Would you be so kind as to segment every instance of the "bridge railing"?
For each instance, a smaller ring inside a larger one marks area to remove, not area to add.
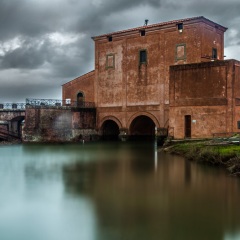
[[[79,102],[75,101],[71,101],[71,99],[60,100],[54,99],[37,99],[27,98],[25,103],[0,103],[0,110],[24,110],[29,107],[42,108],[95,108],[95,104],[92,102],[84,102],[86,101]]]
[[[33,99],[27,98],[26,100],[26,104],[27,108],[29,106],[39,108],[53,108],[57,107],[68,108],[68,107],[73,108],[71,107],[80,108],[95,108],[95,104],[92,102],[84,102],[86,101],[79,102],[75,101],[71,101],[71,99],[60,100],[54,99]]]
[[[6,109],[10,110],[8,109],[15,110],[24,110],[25,108],[26,103],[0,103],[0,110]]]

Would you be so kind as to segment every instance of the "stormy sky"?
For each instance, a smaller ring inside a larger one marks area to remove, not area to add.
[[[91,37],[98,35],[143,25],[145,19],[149,19],[149,24],[190,17],[203,16],[228,28],[225,34],[225,54],[227,59],[233,58],[240,60],[240,16],[239,12],[240,6],[239,0],[169,0],[54,0],[0,0],[0,102],[24,102],[26,98],[38,98],[61,99],[61,85],[77,77],[94,69],[94,43]]]

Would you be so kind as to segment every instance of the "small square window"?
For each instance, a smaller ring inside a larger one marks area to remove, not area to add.
[[[112,36],[108,36],[108,41],[111,42],[112,42]]]
[[[218,49],[214,48],[212,50],[212,59],[217,59],[217,50]]]
[[[140,36],[145,36],[146,35],[145,30],[141,30],[140,32]]]
[[[147,51],[145,50],[140,50],[139,57],[140,64],[148,62],[147,61]]]

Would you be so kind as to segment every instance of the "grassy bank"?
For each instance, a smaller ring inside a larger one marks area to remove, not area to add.
[[[220,145],[212,144],[212,142],[206,141],[201,141],[199,142],[182,142],[171,144],[168,146],[164,147],[164,150],[174,154],[182,155],[189,160],[198,162],[200,163],[223,167],[227,169],[231,175],[240,176],[240,145],[234,145],[230,144],[226,145]]]

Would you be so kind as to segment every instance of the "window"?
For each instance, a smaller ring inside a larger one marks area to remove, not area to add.
[[[178,44],[176,45],[175,56],[175,61],[184,60],[186,60],[186,44],[184,43],[180,44]]]
[[[84,94],[81,92],[80,91],[77,95],[77,106],[83,106],[84,104]]]
[[[112,42],[112,36],[108,36],[108,41],[111,42]]]
[[[141,30],[140,32],[140,36],[145,36],[146,35],[145,30]]]
[[[217,50],[218,49],[214,48],[212,50],[212,59],[217,59]]]
[[[148,63],[147,62],[147,51],[145,50],[140,50],[139,55],[139,60],[140,64]]]
[[[183,30],[183,23],[179,23],[178,25],[177,23],[177,28],[179,32],[182,32]]]
[[[113,54],[108,54],[106,57],[106,68],[115,68],[115,55]]]

